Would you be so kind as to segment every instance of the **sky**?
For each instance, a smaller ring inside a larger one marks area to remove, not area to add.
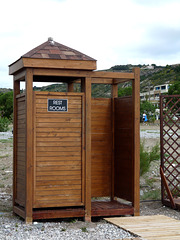
[[[33,0],[29,1],[21,0],[7,0],[0,2],[0,88],[13,88],[13,76],[9,76],[9,65],[17,60],[27,52],[48,40],[48,37],[52,37],[55,41],[67,46],[75,49],[97,60],[97,70],[107,69],[115,65],[132,64],[154,64],[164,66],[168,64],[176,64],[180,63],[180,16],[179,12],[180,6],[180,0]]]

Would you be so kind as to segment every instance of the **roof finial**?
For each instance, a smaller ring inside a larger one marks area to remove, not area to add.
[[[54,45],[54,42],[52,37],[49,37],[48,40],[50,44],[50,45]]]

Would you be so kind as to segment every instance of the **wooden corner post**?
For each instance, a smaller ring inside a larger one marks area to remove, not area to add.
[[[91,221],[91,78],[87,77],[82,82],[82,91],[84,91],[85,95],[85,221]]]
[[[135,68],[133,69],[134,75],[134,79],[132,83],[133,90],[132,94],[133,106],[133,133],[134,131],[133,138],[133,151],[134,169],[134,185],[133,201],[134,211],[134,215],[137,216],[140,214],[140,182],[139,184],[140,178],[140,70],[139,68]]]
[[[68,82],[68,92],[74,92],[74,83],[72,82]]]
[[[111,175],[112,173],[111,182],[112,182],[111,185],[111,200],[114,200],[114,171],[114,156],[115,152],[114,154],[115,148],[115,105],[114,101],[116,101],[113,99],[118,97],[118,84],[114,84],[114,80],[113,83],[111,86],[111,90],[112,106],[112,164],[111,168],[112,170]]]
[[[33,198],[33,73],[32,69],[27,69],[26,74],[25,80],[26,90],[26,191],[25,210],[26,214],[25,215],[25,219],[26,223],[32,223],[32,218]]]

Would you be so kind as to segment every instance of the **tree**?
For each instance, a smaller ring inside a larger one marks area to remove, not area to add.
[[[12,116],[13,110],[13,91],[9,91],[11,92],[1,93],[0,96],[0,107],[1,117],[7,117],[9,120]]]
[[[171,85],[170,86],[168,90],[168,95],[180,95],[180,81],[177,81],[175,82]]]
[[[130,86],[131,87],[120,88],[118,91],[118,97],[128,96],[132,95],[132,87]]]
[[[168,95],[180,95],[180,81],[176,81],[177,82],[173,82],[175,83],[171,85],[170,86],[168,90]],[[179,111],[180,107],[180,104],[179,97],[175,97],[174,99],[173,97],[173,101],[169,103],[170,108],[174,103],[178,102],[176,103],[178,104],[174,105],[174,107],[173,111],[176,112],[175,116],[177,113],[180,114],[180,109]]]

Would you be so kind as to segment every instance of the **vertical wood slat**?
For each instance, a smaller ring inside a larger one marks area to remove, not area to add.
[[[140,214],[140,182],[139,184],[140,178],[140,95],[139,97],[140,89],[140,70],[139,68],[135,68],[133,69],[134,75],[134,79],[132,83],[133,89],[132,95],[133,101],[133,148],[134,168],[133,166],[134,174],[134,181],[133,188],[134,194],[133,201],[134,211],[134,215],[137,216]]]
[[[15,81],[15,76],[14,79],[14,87],[13,104],[13,206],[15,205],[15,201],[17,194],[17,161],[17,103],[16,94],[17,96],[20,92],[20,81]]]
[[[85,140],[85,150],[86,148],[85,155],[85,160],[86,164],[85,169],[85,220],[87,221],[91,221],[91,78],[88,78],[88,77],[84,79],[84,83],[85,101],[85,133],[86,131]]]
[[[118,96],[118,84],[113,84],[112,87],[112,161],[111,168],[112,174],[111,178],[112,183],[111,192],[111,200],[115,199],[114,198],[114,157],[115,141],[115,107],[114,98],[117,98]]]
[[[26,220],[25,218],[26,223],[30,222],[31,224],[32,220],[32,216],[33,198],[32,200],[33,192],[33,73],[32,69],[27,69],[26,74],[25,80],[26,88]]]

